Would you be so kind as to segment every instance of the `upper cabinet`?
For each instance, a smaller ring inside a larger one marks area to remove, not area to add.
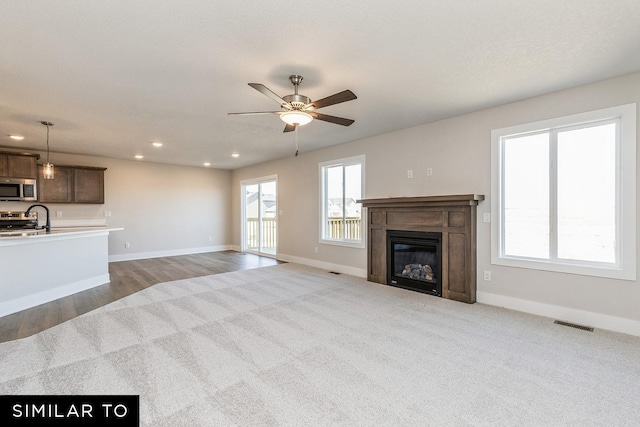
[[[78,166],[63,166],[55,165],[55,178],[50,180],[43,177],[43,167],[39,164],[38,181],[38,200],[43,203],[71,203],[104,204],[104,174],[105,168]]]
[[[83,203],[104,204],[104,174],[105,168],[75,167],[73,176],[74,182],[74,203]]]
[[[68,167],[55,165],[54,174],[54,179],[44,179],[43,170],[43,165],[38,165],[39,170],[37,183],[38,189],[38,201],[42,203],[73,203],[73,169]]]
[[[37,161],[40,156],[35,154],[2,153],[0,154],[0,176],[5,177],[31,179],[37,179]]]

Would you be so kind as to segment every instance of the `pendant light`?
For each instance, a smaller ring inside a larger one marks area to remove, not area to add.
[[[47,137],[46,141],[47,145],[47,156],[46,163],[43,169],[43,175],[44,179],[54,179],[54,165],[49,162],[49,127],[54,125],[52,122],[44,121],[39,122],[47,127]]]

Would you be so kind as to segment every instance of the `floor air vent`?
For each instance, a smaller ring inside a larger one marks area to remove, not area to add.
[[[553,323],[574,328],[591,332],[593,332],[594,328],[586,326],[575,324],[568,322],[557,320],[556,319]]]

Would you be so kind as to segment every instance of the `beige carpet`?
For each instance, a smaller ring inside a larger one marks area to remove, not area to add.
[[[29,338],[0,344],[0,394],[140,394],[142,424],[155,426],[302,425],[389,426],[538,426],[569,425],[636,426],[640,424],[640,338],[597,330],[592,333],[553,324],[553,320],[477,304],[468,305],[293,264],[282,265],[159,284]]]

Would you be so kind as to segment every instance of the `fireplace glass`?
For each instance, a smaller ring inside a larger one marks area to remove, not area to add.
[[[442,292],[442,286],[440,278],[441,264],[441,233],[406,231],[396,231],[388,230],[387,235],[387,283],[391,285],[425,293],[441,296]]]

